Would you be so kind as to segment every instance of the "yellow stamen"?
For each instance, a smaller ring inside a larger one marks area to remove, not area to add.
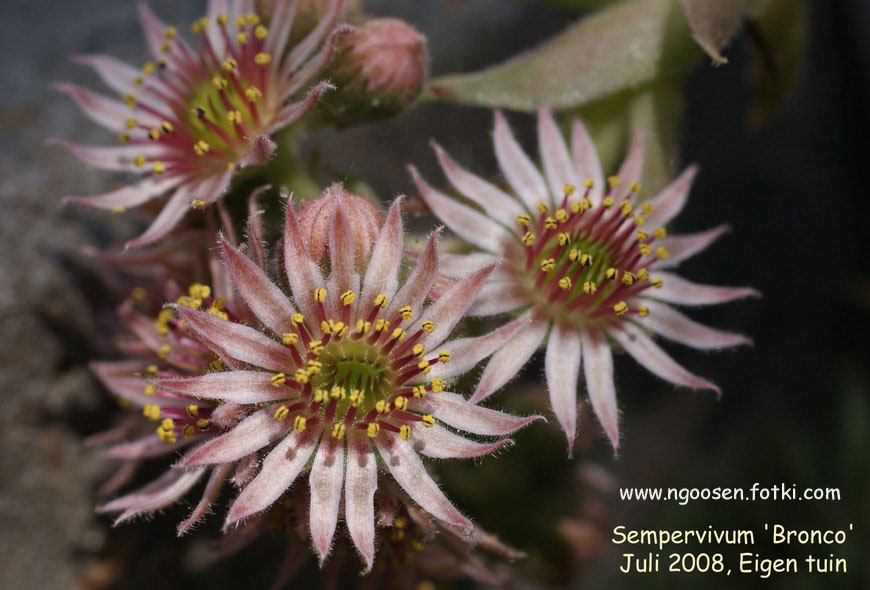
[[[322,302],[326,299],[327,292],[325,288],[316,288],[314,291],[314,298],[315,302]]]
[[[556,265],[555,260],[556,259],[550,258],[542,260],[540,265],[541,271],[548,272],[554,270]]]
[[[298,415],[294,418],[293,428],[298,431],[301,432],[306,429],[306,424],[307,420],[304,416]]]
[[[582,289],[585,294],[590,295],[595,293],[597,289],[596,284],[592,281],[585,281],[582,286]]]
[[[432,381],[431,386],[431,391],[437,393],[443,391],[444,387],[444,382],[441,378],[437,378]]]
[[[434,331],[435,327],[434,323],[431,321],[426,321],[422,322],[421,329],[426,333],[431,333]]]
[[[280,387],[285,385],[287,378],[285,373],[281,372],[274,374],[271,378],[271,382],[274,387]]]
[[[393,402],[396,409],[401,410],[406,410],[407,408],[408,402],[407,398],[402,396],[398,396]]]
[[[529,215],[524,214],[520,214],[516,216],[517,223],[523,227],[527,227],[530,223],[531,219]]]
[[[347,290],[338,297],[343,305],[350,305],[355,302],[356,298],[356,294],[351,290]]]
[[[294,345],[298,343],[299,336],[294,333],[283,333],[282,336],[282,343],[287,346]]]
[[[388,305],[389,300],[385,294],[381,293],[382,294],[377,295],[374,301],[374,305],[383,309]]]
[[[254,60],[257,65],[265,65],[270,63],[271,59],[270,54],[264,52],[260,52],[255,56]]]
[[[649,314],[649,308],[646,306],[639,306],[637,312],[638,310],[638,315],[641,317],[647,317]]]
[[[613,310],[617,316],[621,316],[625,314],[628,310],[628,305],[625,301],[621,301],[613,306]]]
[[[444,363],[448,363],[450,360],[451,356],[449,351],[447,350],[443,350],[438,353],[439,361],[439,362]]]
[[[370,422],[367,427],[367,435],[371,438],[376,438],[380,430],[380,426],[374,422]]]
[[[159,406],[155,404],[148,404],[143,407],[143,416],[153,421],[157,421],[160,417],[161,411]]]
[[[346,427],[342,422],[334,424],[331,432],[331,436],[336,439],[340,440],[344,439]]]
[[[569,277],[564,277],[558,280],[558,286],[564,290],[569,290],[572,288],[573,284]]]
[[[400,428],[399,435],[401,440],[408,440],[411,435],[411,426],[407,425],[401,425]]]
[[[413,314],[412,310],[410,306],[405,306],[401,308],[400,307],[399,312],[403,320],[409,320],[413,319]]]
[[[434,426],[435,422],[435,420],[434,416],[433,416],[429,414],[422,416],[422,423],[425,427],[429,427]]]
[[[526,232],[521,239],[522,243],[526,246],[530,246],[534,244],[535,238],[535,234],[532,232]]]

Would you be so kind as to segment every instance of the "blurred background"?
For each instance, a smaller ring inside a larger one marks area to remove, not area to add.
[[[519,588],[756,587],[759,579],[709,576],[625,576],[617,571],[623,549],[609,544],[611,528],[762,528],[765,523],[820,529],[855,527],[843,547],[763,547],[771,558],[833,553],[850,559],[848,575],[779,575],[765,585],[791,588],[870,587],[865,551],[870,541],[870,422],[868,216],[870,146],[870,4],[861,0],[808,3],[808,33],[803,68],[787,99],[760,124],[753,115],[754,68],[761,43],[750,26],[725,49],[729,64],[717,67],[703,57],[680,84],[684,103],[673,167],[698,162],[702,170],[676,229],[696,232],[727,221],[734,230],[683,267],[683,275],[698,282],[755,286],[764,298],[692,312],[694,319],[754,337],[754,348],[713,354],[668,347],[679,362],[722,386],[723,398],[672,389],[623,357],[616,360],[623,429],[622,454],[615,460],[596,423],[586,420],[578,461],[566,462],[560,432],[540,426],[521,433],[513,450],[478,464],[438,465],[439,475],[455,504],[504,541],[529,553],[517,564]],[[65,154],[42,144],[49,135],[97,145],[107,138],[48,84],[64,79],[99,88],[95,76],[68,61],[74,53],[109,53],[138,64],[146,55],[132,0],[3,0],[0,13],[0,247],[0,587],[9,589],[267,587],[280,551],[266,543],[198,574],[196,564],[197,540],[177,542],[172,531],[186,508],[175,507],[162,517],[112,530],[108,519],[93,514],[100,462],[80,439],[107,426],[115,405],[88,374],[86,362],[113,354],[105,319],[112,305],[90,263],[79,254],[82,244],[109,245],[134,235],[134,219],[59,207],[62,194],[94,194],[109,186],[109,175],[87,170]],[[496,172],[490,140],[492,116],[488,109],[429,103],[391,121],[315,133],[304,145],[330,168],[365,180],[385,199],[414,190],[403,166],[414,161],[428,178],[441,179],[427,140],[436,138],[462,163],[481,173]],[[429,36],[433,75],[477,70],[533,47],[578,19],[578,6],[605,2],[509,0],[365,0],[369,13],[404,17]],[[653,503],[619,501],[615,486],[749,487],[754,483],[841,488],[840,502]],[[495,398],[503,406],[530,410],[544,399],[539,358],[508,398]],[[169,22],[185,25],[201,15],[204,2],[151,1],[153,8]],[[530,152],[536,149],[531,116],[510,115]],[[486,471],[486,489],[468,483]],[[316,574],[312,565],[303,574],[306,588]]]

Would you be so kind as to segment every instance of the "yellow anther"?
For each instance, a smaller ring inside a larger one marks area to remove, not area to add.
[[[130,142],[131,138],[131,137],[130,133],[126,132],[121,132],[119,135],[119,139],[120,143],[124,144],[128,144]]]
[[[388,329],[390,324],[389,320],[382,319],[378,319],[375,323],[375,331],[382,332]]]
[[[209,366],[209,370],[217,372],[222,371],[226,369],[226,367],[221,359],[217,358],[210,361]]]
[[[200,156],[204,155],[210,151],[210,145],[206,141],[202,140],[198,140],[194,145],[193,149],[196,154]]]
[[[570,184],[566,184],[564,187],[564,195],[565,197],[569,197],[576,191],[576,187],[574,185]]]
[[[134,301],[142,301],[146,297],[147,293],[143,287],[139,286],[132,289],[130,294],[130,298]]]
[[[204,31],[204,27],[202,22],[199,20],[194,22],[191,26],[191,31],[195,34],[200,34]]]
[[[569,260],[573,262],[577,261],[580,257],[582,255],[582,251],[578,249],[574,248],[572,248],[569,252]]]
[[[578,201],[571,203],[571,209],[573,213],[579,213],[587,210],[591,208],[592,204],[588,198],[584,197]]]
[[[524,227],[526,227],[530,224],[531,220],[530,216],[526,214],[520,214],[516,216],[516,220],[518,224]]]
[[[257,39],[264,40],[268,35],[268,29],[262,25],[258,25],[255,29],[254,33]]]
[[[329,391],[322,389],[318,389],[313,392],[313,401],[316,403],[323,403],[329,400]]]
[[[137,104],[137,99],[132,93],[128,93],[123,96],[123,99],[126,105],[131,108],[135,108]]]
[[[352,407],[357,407],[364,399],[364,393],[357,389],[353,389],[349,397]]]
[[[376,408],[377,413],[382,414],[389,413],[391,408],[390,407],[390,403],[383,400],[378,400],[375,405],[375,410]]]
[[[144,77],[142,76],[136,76],[134,79],[134,84],[137,86],[142,86],[144,83]]]
[[[182,428],[182,433],[184,438],[190,438],[194,435],[196,431],[195,427],[191,424],[187,424]]]
[[[247,25],[254,26],[260,24],[260,17],[255,13],[251,12],[246,15],[246,21]]]
[[[155,140],[159,139],[161,134],[160,129],[156,128],[151,128],[149,131],[148,136],[149,134],[150,139]]]
[[[199,297],[204,299],[210,297],[212,293],[211,287],[205,284],[195,283],[189,289],[189,293],[193,296]]]
[[[346,391],[344,387],[338,386],[336,385],[331,388],[330,393],[330,397],[333,399],[342,399],[342,400],[346,398]]]
[[[540,267],[542,271],[547,272],[554,270],[556,265],[554,257],[542,260]]]
[[[610,208],[614,205],[615,201],[612,197],[607,197],[603,199],[601,204],[604,208],[608,209]]]
[[[653,278],[651,281],[652,286],[655,288],[661,288],[663,285],[663,279],[662,279],[658,277],[657,278]]]
[[[174,39],[178,36],[178,31],[176,27],[171,25],[166,28],[165,33],[164,35],[166,39]]]
[[[405,306],[401,308],[400,307],[399,312],[403,320],[409,320],[413,319],[413,314],[412,310],[410,306]]]
[[[646,201],[644,201],[644,202],[640,204],[641,210],[642,210],[644,214],[648,215],[652,213],[653,211],[653,206],[650,202]]]
[[[367,435],[371,438],[376,438],[380,431],[380,425],[374,422],[370,422],[367,427]]]
[[[354,303],[356,299],[356,294],[351,290],[347,290],[340,294],[339,299],[343,305],[350,305]]]
[[[630,191],[634,193],[636,193],[640,192],[641,188],[641,184],[635,181],[636,182],[632,182],[629,186]]]
[[[619,187],[622,183],[622,179],[618,176],[612,175],[614,176],[609,176],[607,180],[608,183],[611,188],[615,188]]]
[[[420,357],[425,353],[425,349],[423,345],[418,343],[412,347],[411,351],[414,356]]]
[[[649,308],[643,305],[638,307],[637,311],[639,316],[642,317],[647,317],[649,314]]]
[[[585,253],[581,253],[583,254],[580,254],[579,261],[581,265],[590,265],[593,263],[593,259],[591,255]]]
[[[428,361],[426,360],[422,360],[417,364],[417,368],[425,375],[431,372],[431,367]]]
[[[262,93],[256,86],[250,86],[245,90],[245,94],[249,101],[255,102],[262,97]]]
[[[569,277],[564,277],[558,280],[558,286],[564,290],[569,290],[572,288],[573,284]]]
[[[309,376],[306,370],[300,368],[295,371],[294,376],[294,381],[300,384],[307,384],[309,380]]]
[[[541,213],[546,213],[549,209],[549,205],[542,201],[537,204],[537,210]]]
[[[111,212],[115,214],[118,214],[123,213],[127,210],[123,207],[117,206],[111,208]]]
[[[431,321],[428,320],[423,322],[422,321],[421,328],[425,333],[431,333],[434,331],[435,327],[434,323]]]
[[[526,246],[530,246],[534,244],[536,235],[532,232],[526,232],[521,239],[522,243]]]
[[[432,382],[430,386],[432,391],[436,393],[443,391],[444,387],[444,381],[440,378],[435,378]]]
[[[647,280],[649,277],[649,273],[647,269],[645,268],[641,268],[637,270],[636,275],[639,280]]]
[[[393,339],[404,340],[406,336],[406,331],[402,329],[397,327],[393,331],[390,338]]]
[[[412,387],[412,391],[413,395],[416,398],[422,399],[426,397],[426,390],[425,386],[420,385]]]
[[[298,327],[304,323],[304,316],[300,313],[294,313],[291,317],[291,323],[292,323],[294,327]]]
[[[613,267],[609,267],[605,272],[605,276],[606,278],[611,280],[615,279],[618,275],[618,271],[617,269]]]
[[[228,121],[234,124],[242,124],[242,115],[240,111],[236,110],[232,110],[227,113],[227,117]]]
[[[342,422],[334,424],[331,432],[331,436],[336,439],[340,440],[344,439],[346,427]]]
[[[557,226],[557,220],[552,217],[549,216],[545,218],[545,220],[544,225],[546,229],[555,229]]]
[[[370,322],[359,319],[356,323],[356,332],[360,334],[364,334],[368,332],[371,326]]]
[[[161,122],[161,126],[160,126],[162,131],[167,134],[172,133],[174,129],[174,127],[171,122],[165,120]]]
[[[569,216],[567,211],[564,209],[559,208],[555,213],[555,216],[558,222],[563,222],[567,221]]]
[[[316,288],[314,291],[314,298],[315,302],[322,302],[326,299],[327,292],[325,288]]]
[[[666,247],[659,246],[661,247],[656,248],[656,256],[661,259],[667,259],[669,256],[669,252]]]
[[[632,285],[636,279],[636,275],[628,271],[625,271],[622,276],[622,280],[623,284],[628,285]]]
[[[406,410],[408,405],[408,401],[406,397],[402,396],[397,396],[393,403],[397,410]]]
[[[254,60],[257,65],[266,65],[270,63],[271,59],[270,54],[264,52],[260,52],[255,56]]]
[[[191,203],[190,205],[192,209],[197,210],[202,209],[204,208],[206,204],[204,200],[200,199],[194,199]]]
[[[212,83],[214,87],[220,90],[226,89],[228,85],[228,81],[221,76],[215,75],[212,79]]]
[[[149,75],[153,74],[156,68],[154,61],[148,61],[143,64],[142,70],[145,75]]]
[[[154,375],[158,372],[159,368],[156,364],[151,364],[146,367],[146,373],[149,375]]]
[[[148,404],[143,407],[143,416],[153,421],[157,421],[160,417],[161,410],[159,406],[155,404]]]
[[[238,62],[232,57],[228,57],[222,62],[222,66],[225,71],[229,72],[233,72],[238,66]]]
[[[159,357],[164,359],[168,357],[171,351],[171,346],[167,344],[163,344],[158,350],[158,355]]]
[[[286,382],[287,378],[285,373],[280,372],[275,374],[271,378],[271,382],[274,387],[279,387],[283,386]]]
[[[138,155],[134,157],[133,161],[135,166],[140,168],[145,166],[146,161],[145,157],[141,155]]]
[[[235,24],[238,29],[244,29],[247,25],[245,16],[241,15],[237,16],[235,20]]]
[[[137,119],[133,118],[128,118],[126,119],[125,120],[125,124],[126,128],[131,129],[138,127],[139,123]]]
[[[144,395],[149,396],[153,396],[158,390],[158,386],[155,384],[149,384],[145,386],[143,391]]]
[[[293,427],[294,429],[300,432],[304,431],[306,428],[307,419],[304,416],[298,415],[294,418]]]
[[[624,301],[620,301],[613,306],[613,310],[617,316],[621,316],[625,314],[628,310],[628,304]]]
[[[239,44],[242,45],[246,44],[249,40],[249,35],[246,31],[241,31],[236,34],[236,39]]]
[[[444,363],[448,363],[450,360],[451,356],[449,351],[447,350],[443,350],[438,353],[439,362]]]
[[[621,212],[624,217],[628,217],[632,215],[633,209],[631,203],[626,201],[621,204]]]
[[[323,349],[323,345],[321,340],[311,340],[308,345],[309,349],[317,355]]]
[[[399,432],[400,439],[404,440],[408,440],[411,435],[411,426],[407,425],[401,425]]]
[[[216,21],[217,21],[219,25],[224,26],[228,24],[228,15],[225,13],[219,13],[216,17]]]
[[[660,228],[656,228],[653,233],[655,237],[655,238],[660,240],[665,238],[666,236],[667,238],[667,232],[665,228],[661,227]]]
[[[643,215],[637,214],[639,215],[635,215],[634,219],[634,223],[638,226],[643,226],[646,222],[646,217]]]
[[[584,179],[583,184],[586,189],[592,189],[594,186],[594,182],[591,178],[588,178]]]
[[[186,408],[187,415],[192,418],[198,417],[199,413],[199,408],[197,404],[189,404]]]
[[[171,45],[168,41],[164,41],[159,45],[160,52],[165,53],[169,53],[171,50]]]
[[[165,164],[159,161],[152,162],[152,170],[154,174],[159,175],[163,174],[166,170]]]
[[[376,307],[385,308],[388,304],[389,301],[387,296],[382,293],[375,297],[374,304]]]
[[[422,423],[425,427],[429,427],[434,426],[435,422],[435,419],[433,415],[427,414],[422,416]]]
[[[639,246],[639,250],[643,257],[650,256],[651,252],[652,254],[652,249],[649,245],[643,244]]]
[[[596,284],[592,281],[585,281],[582,286],[582,289],[585,294],[590,295],[595,293],[597,289]]]
[[[160,423],[161,428],[166,431],[172,431],[175,427],[175,421],[171,418],[164,418]]]
[[[330,334],[332,333],[331,326],[331,322],[325,320],[321,322],[321,332],[325,335]]]
[[[282,333],[282,343],[287,346],[297,345],[299,337],[296,333]]]
[[[562,232],[558,234],[558,242],[560,246],[564,246],[568,244],[571,240],[570,234],[566,232]]]
[[[649,237],[648,233],[642,230],[638,230],[635,235],[637,240],[637,241],[642,242],[647,241]]]

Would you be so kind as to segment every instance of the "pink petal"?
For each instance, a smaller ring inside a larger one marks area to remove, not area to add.
[[[299,42],[287,56],[282,71],[285,76],[289,73],[297,70],[320,44],[323,39],[334,26],[338,18],[343,5],[343,0],[329,0],[329,3],[322,12],[322,16],[314,29]]]
[[[642,179],[644,162],[644,141],[643,134],[639,131],[634,133],[628,152],[619,170],[618,175],[622,181],[623,186],[627,187],[633,183],[640,183]]]
[[[134,111],[124,103],[93,92],[87,89],[71,83],[55,83],[53,87],[73,99],[85,115],[94,122],[113,132],[123,132],[126,128],[125,120],[133,116],[141,123],[149,127],[159,125],[160,121],[153,116],[139,111]]]
[[[414,449],[425,456],[438,459],[451,458],[467,459],[485,456],[514,443],[509,439],[501,439],[494,442],[482,443],[471,440],[454,433],[436,423],[433,427],[415,427],[413,431]]]
[[[200,468],[188,471],[169,471],[155,481],[139,490],[100,507],[99,512],[113,512],[119,510],[125,511],[113,522],[117,525],[138,515],[159,510],[177,501],[192,488],[203,474],[204,469]]]
[[[436,216],[448,226],[457,235],[469,243],[493,253],[500,253],[511,238],[510,232],[485,215],[453,199],[434,189],[424,181],[415,167],[409,166],[410,173],[423,199]]]
[[[571,146],[574,161],[581,183],[587,179],[592,180],[593,186],[589,192],[589,197],[594,205],[599,204],[602,198],[604,186],[604,178],[597,150],[584,124],[579,119],[575,119],[572,124]],[[578,191],[585,190],[578,185]]]
[[[379,437],[375,442],[383,460],[395,480],[418,505],[436,518],[469,532],[473,529],[473,524],[453,506],[427,472],[418,455],[414,450],[409,442],[392,437],[388,440],[380,440],[385,437]]]
[[[259,467],[259,455],[255,452],[243,458],[236,462],[234,472],[232,478],[232,482],[236,487],[241,488],[253,479]]]
[[[135,184],[126,185],[119,189],[100,195],[90,197],[70,196],[63,198],[64,203],[72,203],[104,209],[113,210],[120,208],[129,208],[138,206],[152,200],[177,186],[182,181],[176,176],[167,176],[163,177],[148,177]]]
[[[291,486],[308,462],[320,437],[321,429],[314,429],[301,432],[294,431],[273,449],[266,457],[260,472],[244,489],[231,506],[224,526],[225,530],[239,521],[265,509],[273,503]]]
[[[309,477],[310,495],[309,526],[314,547],[318,554],[321,566],[328,556],[338,519],[345,467],[344,462],[345,455],[343,442],[331,437],[325,437],[316,453]]]
[[[567,437],[570,456],[576,434],[577,410],[577,385],[581,360],[581,349],[580,336],[576,328],[558,323],[554,325],[548,341],[545,359],[545,372],[551,405],[555,415]]]
[[[652,227],[659,227],[664,226],[680,212],[686,203],[693,181],[699,170],[696,165],[692,165],[682,172],[680,176],[673,181],[651,200],[652,212],[647,215],[647,226]]]
[[[283,107],[267,130],[267,134],[273,134],[291,124],[297,121],[312,111],[319,101],[323,94],[336,88],[327,82],[321,82],[311,87],[311,88],[301,100],[289,104]]]
[[[179,465],[181,467],[226,463],[238,460],[265,447],[284,435],[292,425],[292,421],[280,421],[275,418],[273,409],[268,408],[259,411],[247,417],[226,433],[211,439],[194,449],[183,457]]]
[[[193,526],[203,519],[210,510],[217,498],[228,476],[231,466],[227,464],[214,467],[204,489],[204,490],[201,498],[189,517],[180,523],[177,528],[177,536],[182,536],[191,530]]]
[[[99,77],[107,86],[121,95],[132,93],[138,94],[140,87],[135,84],[135,80],[142,75],[141,71],[111,56],[105,55],[76,55],[71,58],[73,62],[91,67]]]
[[[258,207],[258,199],[261,194],[270,187],[267,185],[257,189],[250,195],[248,203],[248,216],[246,225],[247,231],[247,244],[250,252],[250,256],[261,270],[266,268],[266,254],[264,246],[264,239],[265,230],[263,222],[264,211]]]
[[[575,168],[560,130],[554,119],[551,111],[547,108],[541,108],[538,112],[538,137],[541,159],[552,197],[550,202],[552,207],[558,207],[565,193],[565,185],[571,185],[579,188],[580,179]]]
[[[410,307],[415,316],[419,314],[422,306],[432,287],[439,273],[438,238],[440,234],[440,229],[436,229],[430,235],[425,249],[411,274],[390,302],[387,315],[391,317],[402,307],[406,305]]]
[[[333,313],[337,316],[343,305],[337,296],[347,290],[359,293],[359,287],[360,279],[356,271],[355,248],[354,239],[351,226],[345,211],[346,203],[339,192],[335,197],[336,201],[330,226],[331,230],[329,238],[331,273],[329,281],[329,289],[336,295],[330,299],[333,306]],[[351,313],[356,311],[356,302],[351,306]],[[355,316],[354,312],[350,315]]]
[[[106,513],[124,510],[137,504],[147,501],[162,490],[177,480],[185,472],[178,470],[171,469],[164,472],[161,476],[142,487],[102,505],[97,507],[97,513]]]
[[[240,167],[255,166],[265,165],[272,157],[277,148],[277,144],[266,134],[260,134],[253,138],[249,143],[249,150],[239,161]]]
[[[482,208],[488,216],[509,228],[517,227],[516,216],[525,213],[524,207],[515,199],[494,185],[463,168],[448,155],[438,144],[433,142],[433,147],[442,168],[445,174],[455,189]]]
[[[133,375],[133,373],[144,369],[142,363],[136,362],[131,365],[128,371],[124,371],[124,363],[106,362],[91,362],[89,368],[109,392],[140,407],[153,403],[153,398],[145,395],[144,390],[148,383],[147,379]]]
[[[525,203],[529,211],[535,211],[538,203],[547,201],[548,190],[544,179],[535,165],[523,150],[515,138],[504,116],[500,111],[496,111],[494,127],[494,148],[501,171],[515,192]]]
[[[445,276],[452,278],[463,278],[476,271],[484,267],[496,264],[500,259],[496,256],[488,253],[480,252],[474,252],[467,254],[456,254],[442,253],[439,257],[439,272]],[[498,273],[499,269],[495,270],[494,275]]]
[[[752,340],[740,334],[722,331],[697,323],[678,311],[667,305],[649,301],[644,304],[649,308],[650,314],[646,318],[637,317],[636,321],[648,329],[664,337],[697,349],[706,350],[716,349],[741,345],[752,345]]]
[[[671,383],[695,389],[706,389],[714,391],[719,394],[720,390],[717,386],[689,372],[677,363],[669,356],[639,328],[628,322],[623,322],[618,329],[608,332],[637,362],[654,374]]]
[[[228,15],[232,20],[232,16],[228,0],[209,0],[207,5],[206,14],[210,24],[205,31],[213,50],[216,55],[224,55],[226,48],[224,37],[220,32],[219,27],[215,26],[218,15],[223,14]],[[270,28],[270,33],[265,43],[267,44],[272,36],[273,32]]]
[[[313,298],[315,289],[324,287],[324,281],[320,270],[316,263],[311,259],[306,245],[303,240],[297,217],[292,202],[288,201],[286,211],[284,234],[284,251],[285,267],[289,283],[296,303],[301,309],[303,314],[310,320],[317,317],[316,306]]]
[[[549,325],[548,321],[536,320],[526,324],[525,328],[493,355],[482,374],[481,379],[474,393],[470,399],[470,403],[475,404],[485,399],[494,393],[515,376],[531,357],[538,348],[546,335]],[[527,318],[532,319],[532,312],[528,312],[519,319]]]
[[[152,432],[152,433],[136,440],[118,444],[108,447],[99,453],[104,457],[109,458],[130,460],[162,456],[173,453],[179,449],[184,447],[194,442],[190,439],[182,439],[175,443],[168,443],[162,440]]]
[[[528,328],[530,321],[529,317],[525,315],[485,335],[458,339],[444,344],[439,347],[447,350],[452,354],[449,363],[439,363],[433,366],[431,373],[425,377],[429,380],[437,377],[444,378],[449,378],[461,375],[467,372],[483,359],[489,356],[515,338],[517,334]]]
[[[741,287],[728,287],[704,285],[693,283],[679,276],[669,272],[657,271],[654,276],[663,280],[662,287],[649,289],[644,292],[643,296],[678,305],[707,305],[724,303],[747,297],[760,297],[760,293],[756,289]]]
[[[226,171],[209,177],[202,181],[199,185],[196,190],[207,206],[222,198],[226,193],[233,177],[235,169],[227,169]]]
[[[166,26],[155,14],[143,0],[138,3],[138,13],[141,25],[148,45],[152,55],[156,59],[160,60],[165,58],[165,54],[162,52],[161,47],[165,38]]]
[[[363,574],[371,570],[375,553],[374,538],[375,534],[374,519],[374,494],[377,488],[377,469],[375,457],[368,439],[364,433],[351,431],[347,433],[348,441],[348,453],[345,492],[345,518],[350,536],[366,565]]]
[[[158,379],[157,382],[161,389],[189,397],[200,399],[207,399],[245,404],[252,404],[269,402],[289,398],[288,389],[273,387],[271,380],[272,376],[269,372],[257,371],[235,370],[222,372],[208,373],[196,376]]]
[[[192,184],[186,184],[180,186],[164,205],[157,217],[141,236],[125,243],[125,249],[136,248],[151,244],[163,238],[178,224],[187,212],[194,197]]]
[[[483,285],[489,277],[494,267],[487,267],[448,288],[435,302],[430,305],[422,315],[415,328],[425,321],[430,321],[434,323],[434,330],[424,336],[421,342],[427,350],[436,347],[449,335],[471,305]]]
[[[530,304],[529,298],[523,291],[522,287],[512,280],[496,282],[491,280],[480,289],[474,304],[468,312],[469,316],[481,316],[496,315],[513,311]]]
[[[290,99],[316,76],[321,75],[324,69],[332,59],[339,38],[355,29],[349,25],[339,25],[329,35],[321,46],[318,52],[300,68],[291,73],[288,69],[289,62],[283,67],[279,78],[283,80],[277,91],[284,101]]]
[[[414,404],[423,408],[431,409],[434,417],[443,422],[455,428],[483,436],[500,436],[512,433],[543,417],[536,415],[526,417],[516,416],[499,411],[478,406],[467,402],[462,396],[448,392],[431,393],[422,401],[414,400]]]
[[[291,318],[296,311],[288,298],[279,287],[275,285],[257,264],[220,236],[218,240],[222,248],[227,266],[235,288],[257,319],[279,337],[284,333],[294,331]]]
[[[384,293],[391,300],[397,289],[398,274],[403,250],[404,235],[401,214],[401,198],[396,198],[390,208],[386,220],[372,249],[363,284],[359,304],[361,309],[365,310],[369,309],[377,295]]]
[[[166,151],[164,147],[157,145],[90,146],[79,145],[58,139],[48,139],[45,144],[61,147],[88,166],[104,170],[130,172],[138,173],[143,172],[143,168],[137,167],[134,162],[136,156],[140,155],[153,160]]]
[[[124,325],[155,354],[159,351],[163,341],[156,329],[154,322],[144,316],[138,312],[129,304],[125,303],[118,307],[118,315]]]
[[[693,234],[669,236],[660,241],[660,245],[666,248],[669,253],[669,257],[665,259],[660,259],[651,265],[652,268],[661,269],[675,267],[685,260],[704,250],[721,235],[730,231],[730,226],[726,224],[709,230]]]
[[[593,409],[613,447],[614,452],[618,451],[619,445],[619,430],[617,405],[613,371],[612,352],[606,339],[600,331],[582,330],[581,335],[584,372],[588,396]]]
[[[264,42],[264,50],[271,54],[280,54],[284,49],[292,27],[295,20],[297,3],[296,0],[275,0],[272,5],[269,33]]]
[[[215,342],[225,352],[239,361],[274,371],[290,371],[294,369],[293,361],[287,349],[253,328],[222,319],[210,313],[191,309],[183,306],[172,305],[187,322],[194,333],[208,341]]]

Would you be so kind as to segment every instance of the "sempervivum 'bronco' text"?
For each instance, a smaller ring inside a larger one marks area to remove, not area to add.
[[[303,118],[330,86],[324,82],[312,84],[330,60],[336,36],[346,28],[335,26],[343,2],[333,0],[316,26],[296,44],[290,45],[296,2],[280,0],[261,5],[261,12],[251,11],[255,3],[238,0],[210,0],[207,15],[194,23],[192,31],[201,38],[198,52],[191,48],[174,26],[166,26],[142,3],[139,8],[141,21],[153,58],[137,69],[106,55],[87,55],[75,59],[92,67],[106,84],[122,96],[122,100],[112,99],[70,83],[57,84],[57,88],[72,97],[90,119],[118,134],[121,146],[112,147],[84,146],[53,140],[92,167],[140,174],[141,180],[108,193],[91,197],[67,197],[67,201],[117,211],[166,197],[161,210],[145,233],[129,243],[127,247],[147,245],[159,239],[175,227],[189,209],[201,209],[223,198],[235,173],[244,166],[266,162],[276,147],[269,135]]]
[[[500,112],[496,114],[494,140],[497,159],[508,185],[505,190],[465,170],[435,144],[436,154],[451,185],[478,208],[465,205],[431,188],[413,167],[411,172],[425,202],[455,233],[480,251],[443,259],[441,272],[455,278],[504,258],[479,296],[471,315],[491,315],[512,312],[530,321],[519,335],[491,357],[471,402],[477,402],[489,396],[514,376],[546,340],[545,371],[552,408],[568,438],[569,449],[576,435],[578,379],[582,361],[589,400],[614,448],[618,448],[619,434],[611,345],[619,345],[649,371],[677,385],[719,391],[715,385],[683,369],[652,340],[651,333],[699,349],[713,349],[749,343],[744,336],[720,331],[694,322],[669,305],[705,305],[722,303],[755,294],[755,290],[694,284],[668,270],[705,248],[728,228],[720,227],[696,234],[668,237],[665,226],[684,206],[696,170],[693,166],[648,202],[639,198],[643,153],[643,140],[636,136],[617,175],[604,179],[594,145],[581,122],[574,120],[570,151],[549,111],[539,111],[538,134],[543,174],[522,150]]]
[[[475,457],[492,453],[509,442],[503,438],[482,442],[463,437],[452,429],[488,437],[505,436],[533,420],[473,405],[445,389],[448,383],[510,340],[525,324],[521,319],[483,337],[462,339],[442,345],[495,268],[486,266],[446,291],[433,303],[424,307],[439,267],[434,233],[419,262],[401,285],[399,281],[404,236],[398,201],[393,204],[363,265],[358,260],[348,209],[341,203],[334,207],[328,247],[329,276],[312,258],[292,203],[287,206],[284,234],[284,268],[292,296],[288,296],[257,263],[225,240],[221,244],[233,286],[258,321],[243,323],[184,306],[175,306],[184,325],[223,360],[228,370],[193,377],[158,379],[159,389],[231,405],[246,415],[234,428],[188,452],[179,465],[182,469],[233,462],[253,452],[264,451],[260,472],[248,483],[230,507],[225,526],[231,527],[270,507],[306,469],[310,469],[310,534],[321,561],[329,554],[341,508],[351,538],[369,569],[374,558],[375,527],[373,497],[377,487],[378,458],[409,497],[435,518],[467,530],[472,524],[451,504],[427,473],[419,455],[440,458]]]

